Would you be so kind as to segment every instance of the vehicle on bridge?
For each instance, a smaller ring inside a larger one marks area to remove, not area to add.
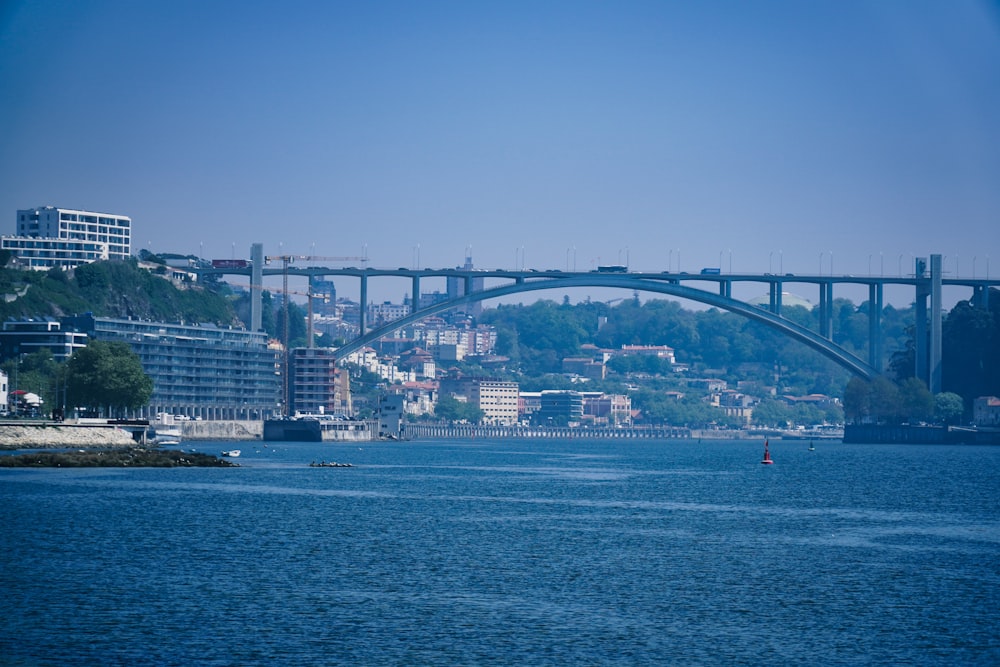
[[[700,273],[703,275],[717,275],[721,274],[721,268],[707,267],[702,269]]]
[[[628,273],[628,267],[623,265],[599,265],[596,270],[597,272],[606,273]]]

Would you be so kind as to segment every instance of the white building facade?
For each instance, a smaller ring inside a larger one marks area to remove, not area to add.
[[[43,270],[56,267],[68,269],[98,260],[127,259],[131,252],[131,218],[121,215],[47,206],[38,208],[18,210],[16,218],[16,235],[0,237],[0,247],[11,252],[28,268]]]

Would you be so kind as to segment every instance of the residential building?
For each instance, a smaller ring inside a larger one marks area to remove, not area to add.
[[[59,321],[52,318],[11,320],[4,322],[0,334],[0,360],[5,360],[46,349],[50,351],[56,360],[64,361],[70,357],[74,351],[86,346],[88,338],[85,333],[65,330]]]
[[[432,414],[437,401],[438,391],[438,383],[428,381],[426,382],[407,382],[402,385],[402,391],[404,398],[404,410],[407,414],[418,415]]]
[[[519,385],[515,382],[479,377],[463,377],[443,378],[440,383],[440,395],[446,396],[450,395],[464,400],[480,409],[483,413],[482,422],[488,424],[511,425],[516,424],[518,420],[519,394]]]
[[[403,405],[405,397],[400,393],[390,392],[382,395],[379,400],[378,413],[378,434],[380,438],[396,439],[400,436],[404,415]]]
[[[589,357],[567,357],[562,360],[562,373],[569,374],[593,380],[603,380],[606,376],[606,367],[604,363]]]
[[[501,425],[515,425],[518,420],[518,399],[519,387],[516,382],[488,379],[482,379],[473,385],[473,390],[470,399],[483,413],[483,423]]]
[[[269,346],[266,333],[216,326],[211,324],[191,325],[96,317],[88,315],[61,318],[62,329],[86,334],[92,339],[126,342],[138,356],[144,370],[153,380],[153,393],[148,406],[140,410],[136,416],[152,418],[162,412],[206,419],[258,419],[274,416],[281,399],[280,375],[275,374],[280,351]]]
[[[718,405],[728,417],[738,419],[744,424],[749,424],[752,417],[753,408],[757,402],[754,398],[746,394],[732,390],[726,390],[717,395]]]
[[[671,364],[675,364],[675,358],[674,349],[668,346],[662,345],[622,345],[621,350],[615,354],[623,356],[631,356],[635,355],[652,356],[665,360]]]
[[[290,350],[289,360],[290,368],[289,409],[290,413],[331,414],[351,415],[351,405],[349,387],[349,373],[337,367],[337,356],[331,348],[294,348]]]
[[[492,354],[496,348],[497,334],[495,328],[488,325],[471,326],[469,322],[458,324],[450,324],[440,317],[429,317],[404,328],[404,335],[423,347],[439,359],[448,361],[461,360],[468,356],[486,356]]]
[[[0,237],[0,247],[11,251],[20,262],[29,268],[43,270],[54,267],[71,268],[95,261],[104,260],[127,259],[131,253],[131,219],[127,216],[47,206],[31,209],[17,210],[16,235]]]
[[[386,301],[380,304],[372,303],[368,305],[367,312],[369,327],[378,327],[406,316],[410,314],[411,308],[409,304],[394,304],[388,301]]]
[[[995,427],[1000,426],[1000,398],[993,396],[985,396],[974,399],[973,404],[973,420],[976,425],[981,426],[990,426]]]
[[[546,390],[541,392],[539,409],[533,414],[533,421],[538,424],[559,426],[576,425],[583,419],[583,398],[580,392],[568,390]]]
[[[598,425],[631,425],[631,399],[628,395],[616,394],[606,394],[602,392],[580,392],[583,399],[583,417]]]
[[[337,312],[337,300],[336,289],[333,281],[325,279],[319,276],[310,276],[309,281],[309,292],[313,297],[313,301],[314,315],[320,316],[331,317],[336,316]]]

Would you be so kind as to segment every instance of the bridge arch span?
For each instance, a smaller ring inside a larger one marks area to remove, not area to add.
[[[657,280],[617,274],[606,275],[596,274],[574,275],[565,277],[528,280],[477,291],[433,305],[374,329],[351,341],[337,350],[338,357],[343,358],[395,331],[420,320],[464,305],[524,292],[579,287],[607,287],[665,294],[702,303],[735,313],[764,324],[814,349],[852,373],[869,380],[880,374],[877,370],[856,356],[813,331],[770,312],[735,299],[699,289],[688,287],[666,280]]]

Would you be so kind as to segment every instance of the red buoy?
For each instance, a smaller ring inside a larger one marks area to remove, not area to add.
[[[761,463],[767,465],[773,464],[773,461],[770,456],[768,446],[768,442],[769,441],[765,440],[765,446],[764,457]]]

